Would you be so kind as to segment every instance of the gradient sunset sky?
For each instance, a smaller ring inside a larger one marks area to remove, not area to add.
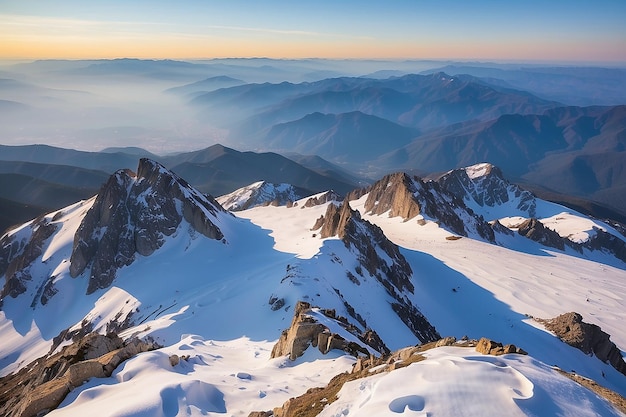
[[[38,0],[6,0],[0,2],[0,59],[83,58],[117,58],[122,57],[188,59],[228,57],[426,59],[472,59],[616,63],[626,63],[626,0],[526,0],[439,1],[405,0],[373,1],[333,0],[302,1],[290,0],[240,1],[236,0],[212,1],[117,0],[97,1],[73,0],[46,1]]]

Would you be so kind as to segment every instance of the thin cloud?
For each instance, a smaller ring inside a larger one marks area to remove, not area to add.
[[[353,36],[344,34],[328,33],[320,32],[285,29],[260,28],[256,27],[229,26],[218,25],[208,25],[200,27],[223,30],[246,32],[263,33],[286,35],[294,35],[314,37],[322,37],[343,38],[360,39],[362,40],[371,39],[371,37],[361,36]]]
[[[15,36],[20,34],[29,35],[36,33],[75,34],[79,32],[85,35],[128,35],[147,34],[163,37],[168,36],[185,38],[194,37],[200,38],[212,34],[204,32],[213,30],[246,33],[295,36],[317,38],[349,39],[358,40],[372,40],[370,36],[358,36],[347,34],[330,33],[289,29],[276,29],[272,28],[222,25],[187,25],[183,31],[183,24],[137,21],[105,21],[65,18],[0,14],[0,19],[3,23],[0,32],[9,33]]]

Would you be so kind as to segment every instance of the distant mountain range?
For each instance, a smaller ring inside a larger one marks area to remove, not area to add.
[[[425,75],[408,75],[386,79],[356,78],[327,79],[313,83],[250,84],[202,94],[191,100],[202,114],[230,130],[229,140],[244,148],[316,154],[366,176],[376,176],[399,169],[415,171],[425,174],[444,171],[481,162],[488,162],[501,166],[507,176],[557,193],[595,201],[626,215],[624,195],[626,164],[626,106],[601,106],[577,107],[539,98],[530,93],[468,75],[451,76],[441,72]],[[619,76],[620,70],[609,73]]]
[[[44,213],[93,196],[113,171],[134,167],[140,157],[156,157],[149,152],[138,148],[121,148],[107,149],[102,152],[86,152],[40,145],[23,146],[0,146],[0,177],[3,185],[0,189],[0,207],[5,215],[0,224],[1,229]],[[289,182],[306,194],[330,190],[343,194],[362,184],[362,180],[319,158],[300,157],[303,164],[275,153],[240,152],[220,145],[215,145],[204,150],[157,158],[200,190],[219,196],[254,182],[264,180],[277,183]],[[30,207],[22,213],[13,207]],[[65,165],[73,163],[77,166]]]
[[[626,166],[626,95],[623,88],[625,69],[613,68],[550,67],[534,65],[465,64],[409,61],[400,63],[304,60],[238,59],[196,61],[118,59],[114,60],[42,61],[5,67],[0,82],[0,117],[7,138],[16,141],[25,136],[45,144],[61,138],[72,143],[102,143],[107,152],[61,151],[43,146],[15,148],[0,147],[0,159],[69,166],[110,173],[121,167],[135,167],[138,156],[150,157],[183,174],[202,190],[221,195],[253,181],[288,182],[313,192],[330,187],[341,193],[360,181],[402,169],[426,176],[481,162],[497,164],[508,177],[555,198],[588,207],[606,206],[619,216],[626,216],[624,190]],[[255,156],[219,149],[179,153],[179,146],[200,150],[216,142],[235,149],[254,151]],[[335,167],[315,167],[314,155],[322,157]],[[304,169],[270,153],[292,156]],[[148,146],[163,152],[145,152],[124,147]]]
[[[626,68],[615,68],[551,66],[515,65],[456,65],[445,66],[423,72],[426,74],[441,71],[453,75],[472,75],[491,85],[528,91],[537,96],[545,99],[558,101],[579,106],[602,105],[617,105],[626,103]]]

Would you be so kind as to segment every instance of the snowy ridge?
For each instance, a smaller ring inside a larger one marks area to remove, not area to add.
[[[264,181],[260,181],[247,186],[243,187],[228,194],[221,196],[216,199],[226,210],[234,211],[238,211],[266,204],[285,205],[290,202],[294,202],[304,197],[293,185],[284,183],[278,184],[269,183]]]
[[[518,355],[509,355],[498,357],[478,355],[473,349],[456,347],[441,347],[425,352],[427,359],[400,369],[356,380],[345,384],[338,395],[338,400],[327,407],[320,413],[319,417],[339,417],[348,415],[369,416],[425,415],[465,415],[470,416],[487,415],[528,416],[575,415],[580,416],[619,416],[620,414],[605,401],[548,366],[530,357]]]
[[[444,188],[462,199],[474,212],[482,215],[489,221],[509,215],[514,215],[526,217],[537,217],[537,199],[533,194],[507,181],[499,168],[487,163],[483,163],[469,167],[450,171],[435,180]]]
[[[514,231],[526,220],[536,218],[542,225],[558,234],[565,241],[561,243],[586,257],[604,258],[606,253],[626,264],[625,248],[626,238],[614,228],[604,222],[596,220],[558,204],[545,201],[536,197],[531,193],[507,181],[498,168],[490,164],[478,164],[471,167],[450,171],[437,179],[442,186],[464,200],[465,204],[475,213],[480,215],[489,221],[496,221]],[[501,238],[499,243],[504,243]]]

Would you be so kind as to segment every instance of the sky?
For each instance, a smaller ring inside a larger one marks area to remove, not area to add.
[[[51,1],[29,0],[1,0],[0,5],[0,59],[160,58],[189,59],[236,57],[309,58],[438,59],[485,59],[509,61],[525,60],[583,62],[626,62],[626,0],[538,0],[516,1],[486,0],[447,0],[435,1],[413,0],[379,1],[327,0],[307,1],[283,0],[247,1],[237,0],[170,1],[160,0],[65,0]]]

